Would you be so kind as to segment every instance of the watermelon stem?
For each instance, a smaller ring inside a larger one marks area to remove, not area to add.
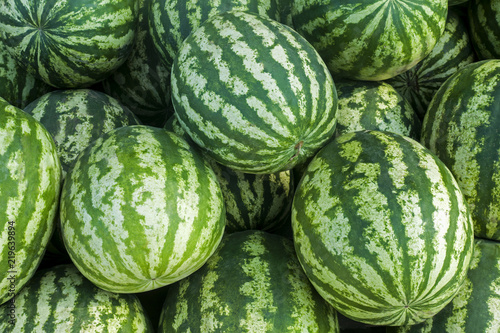
[[[291,161],[297,157],[300,153],[301,149],[303,146],[304,142],[302,140],[296,144],[294,148],[296,150],[295,154],[291,157],[289,161]]]

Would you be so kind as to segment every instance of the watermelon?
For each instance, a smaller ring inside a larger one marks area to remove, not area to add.
[[[0,43],[0,96],[12,105],[19,108],[24,108],[29,103],[35,99],[48,92],[53,88],[51,87],[28,72],[18,64],[14,57],[10,53],[7,48],[3,43]]]
[[[339,76],[350,79],[377,81],[391,78],[411,68],[429,54],[444,30],[448,5],[448,0],[391,1],[385,0],[360,1],[322,0],[297,0],[293,2],[292,14],[293,24],[296,30],[314,46],[325,61],[335,78]]]
[[[183,0],[150,0],[149,17],[149,24],[150,32],[155,46],[165,66],[171,68],[183,41],[207,19],[217,14],[233,10],[250,12],[285,23],[291,23],[291,9],[290,0],[252,0],[248,1],[230,0],[209,1]]]
[[[0,98],[0,245],[0,254],[3,262],[0,268],[0,305],[13,297],[28,281],[32,277],[40,262],[54,229],[54,221],[60,193],[61,179],[61,166],[54,142],[45,128],[31,116]]]
[[[476,61],[476,57],[469,34],[466,18],[462,17],[456,9],[450,7],[444,31],[430,54],[415,66],[401,74],[387,81],[406,99],[408,100],[421,119],[423,119],[427,110],[430,101],[435,93],[447,78],[463,67],[471,63]]]
[[[256,230],[250,230],[225,235],[218,249],[202,268],[186,278],[170,286],[162,310],[158,332],[269,332],[339,332],[336,312],[316,292],[302,270],[295,254],[292,241],[280,236]]]
[[[31,73],[48,84],[58,88],[80,88],[89,86],[107,77],[125,61],[132,49],[137,20],[137,0],[129,0],[5,0],[0,3],[0,40],[17,60],[23,66]]]
[[[204,153],[204,158],[208,161],[220,184],[226,208],[226,223],[225,232],[230,233],[240,231],[257,229],[272,232],[281,228],[288,222],[287,217],[290,210],[294,189],[294,179],[292,170],[288,170],[269,174],[256,174],[244,173],[219,164]],[[173,116],[165,124],[164,128],[181,136],[194,145],[187,134],[178,123],[177,118]]]
[[[401,96],[390,84],[384,82],[380,82],[345,80],[335,80],[338,97],[337,124],[335,134],[337,136],[350,132],[362,130],[375,130],[388,131],[408,136],[416,140],[419,140],[421,129],[421,122],[416,113],[408,101]]]
[[[333,80],[325,64],[312,46],[292,29],[274,20],[246,12],[232,11],[216,15],[207,20],[184,41],[172,68],[172,95],[175,114],[180,124],[195,143],[205,150],[207,154],[221,164],[246,173],[272,173],[287,170],[310,157],[333,135],[336,123],[337,96]]]
[[[136,295],[130,294],[118,294],[102,290],[94,285],[83,276],[73,264],[66,264],[38,271],[25,287],[16,295],[13,309],[7,303],[0,307],[0,332],[89,332],[98,333],[121,332],[125,333],[132,332],[155,332]]]
[[[473,227],[466,201],[453,175],[438,158],[418,142],[396,133],[377,131],[358,131],[339,136],[320,151],[308,166],[295,193],[292,208],[292,225],[296,251],[306,274],[320,294],[342,314],[353,320],[372,325],[400,326],[416,324],[435,315],[452,300],[463,283],[471,260],[473,247]]]
[[[215,250],[222,237],[225,225],[225,209],[221,190],[212,169],[186,141],[177,135],[160,128],[142,125],[132,125],[111,130],[89,145],[79,156],[67,175],[62,189],[60,213],[62,236],[69,255],[82,274],[99,287],[105,290],[121,293],[135,293],[156,289],[179,280],[200,268]]]
[[[467,200],[474,224],[474,232],[477,237],[491,239],[500,240],[500,134],[499,130],[500,126],[500,59],[478,61],[465,67],[450,77],[439,89],[431,101],[423,125],[421,141],[443,161],[453,173],[461,188]]]
[[[410,333],[440,333],[475,332],[496,333],[500,331],[500,242],[476,238],[474,244],[474,253],[466,279],[460,290],[451,303],[433,317],[418,325],[393,328],[387,332]]]
[[[498,0],[469,0],[468,15],[472,41],[476,51],[480,60],[491,59],[500,59],[500,8]]]
[[[65,90],[54,90],[36,99],[25,107],[24,111],[31,115],[45,126],[54,139],[63,170],[64,177],[80,153],[92,142],[103,134],[117,127],[140,124],[140,122],[129,109],[107,94],[91,89],[67,89]]]
[[[140,119],[143,124],[150,125],[163,125],[168,118],[174,113],[171,107],[170,80],[170,67],[166,67],[163,63],[159,55],[156,51],[149,30],[148,17],[150,0],[140,0],[139,5],[138,24],[135,39],[131,53],[123,65],[122,65],[102,82],[104,92],[118,100],[132,111]]]

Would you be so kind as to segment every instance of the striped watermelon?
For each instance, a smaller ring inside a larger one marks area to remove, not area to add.
[[[296,250],[300,261],[307,275],[320,294],[341,313],[351,319],[368,324],[395,326],[416,324],[436,314],[456,295],[466,276],[472,254],[473,244],[472,223],[465,199],[450,171],[436,156],[416,141],[395,133],[375,131],[361,131],[342,135],[323,148],[309,165],[295,193],[292,209],[292,223]]]
[[[273,173],[289,169],[313,155],[333,134],[336,123],[337,96],[333,81],[323,61],[309,43],[290,28],[273,20],[249,13],[233,11],[215,15],[206,21],[184,41],[172,69],[172,93],[175,112],[180,124],[195,143],[202,147],[216,161],[233,169],[248,173]]]
[[[431,99],[435,93],[444,82],[449,77],[461,68],[475,61],[476,57],[469,35],[466,18],[462,17],[456,9],[450,8],[448,14],[444,32],[429,55],[416,65],[407,71],[387,81],[406,99],[408,100],[421,119],[423,119]]]
[[[391,1],[387,0],[356,1],[328,0],[296,0],[293,5],[292,16],[295,29],[315,47],[326,62],[334,77],[341,76],[349,79],[370,80],[384,80],[395,76],[411,68],[429,54],[443,32],[446,19],[448,0]]]
[[[20,64],[26,67],[28,71],[52,86],[59,88],[71,88],[88,86],[103,79],[124,62],[131,51],[137,22],[137,0],[5,0],[0,2],[0,41],[5,44]]]
[[[294,180],[292,170],[288,170],[269,174],[250,174],[234,170],[218,163],[208,156],[203,155],[212,168],[220,184],[226,208],[226,223],[225,232],[230,233],[240,231],[257,229],[272,232],[282,227],[288,222],[286,218],[289,213],[294,191]],[[164,128],[181,136],[190,142],[189,137],[179,124],[176,117],[171,117],[166,123]]]
[[[183,278],[201,267],[214,251],[221,240],[225,224],[225,212],[221,190],[212,169],[181,137],[159,128],[142,125],[135,125],[115,129],[103,135],[83,151],[66,177],[62,190],[60,213],[62,235],[70,257],[81,272],[90,280],[103,289],[114,292],[129,293],[146,291],[161,287]]]
[[[139,121],[130,110],[108,95],[99,91],[88,89],[68,89],[66,90],[55,90],[40,97],[26,106],[23,110],[31,115],[37,120],[41,122],[53,137],[62,165],[64,177],[80,153],[92,142],[103,134],[117,127],[139,124]]]
[[[52,88],[26,71],[25,69],[20,66],[4,44],[0,42],[0,96],[12,105],[19,108],[23,108],[30,102],[51,90]]]
[[[134,43],[131,54],[122,66],[121,66],[102,82],[104,92],[115,98],[130,109],[134,114],[138,116],[142,123],[148,125],[164,124],[167,119],[172,115],[170,87],[170,67],[165,67],[159,55],[156,51],[149,30],[148,17],[149,7],[151,0],[140,0],[139,5],[138,24]]]
[[[428,112],[423,122],[422,143],[436,153],[452,172],[457,180],[467,200],[474,223],[474,232],[477,237],[500,240],[500,134],[499,130],[500,126],[500,59],[476,62],[463,68],[448,79],[436,93],[429,106]]]
[[[47,269],[38,271],[25,287],[15,297],[15,307],[12,313],[9,304],[4,304],[0,309],[0,332],[61,332],[72,333],[82,332],[103,333],[117,332],[130,333],[154,332],[152,325],[144,312],[143,308],[136,295],[131,294],[127,295],[117,294],[102,290],[94,285],[83,276],[73,264],[60,265]],[[9,321],[11,313],[15,323]]]
[[[60,193],[61,179],[61,166],[56,150],[55,144],[50,135],[40,123],[27,114],[0,98],[0,245],[1,264],[0,269],[0,305],[12,298],[28,281],[33,275],[38,266],[54,228],[54,220]]]
[[[474,243],[474,252],[467,278],[456,297],[441,311],[435,316],[418,325],[393,328],[387,332],[410,333],[448,333],[469,332],[500,333],[500,243],[477,238]]]
[[[411,105],[389,84],[384,82],[380,82],[345,80],[335,80],[338,97],[337,124],[335,134],[337,136],[350,132],[362,130],[375,130],[388,131],[408,136],[416,140],[420,138],[421,122]]]
[[[150,34],[163,62],[170,69],[183,41],[207,19],[217,14],[233,10],[250,12],[267,17],[285,23],[291,20],[289,0],[252,0],[248,1],[232,0],[206,1],[186,0],[150,0],[149,18]]]
[[[500,6],[498,0],[469,0],[468,15],[472,41],[478,56],[481,60],[486,59],[500,59]]]
[[[159,332],[253,332],[257,333],[272,332],[280,333],[285,332],[339,332],[336,312],[317,294],[302,270],[295,254],[291,240],[261,231],[250,230],[226,235],[218,249],[202,268],[188,277],[169,287],[160,319]]]

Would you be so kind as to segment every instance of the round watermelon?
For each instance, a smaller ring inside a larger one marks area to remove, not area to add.
[[[193,141],[205,150],[207,154],[221,164],[246,173],[271,173],[287,170],[310,157],[333,135],[336,123],[337,96],[333,80],[325,64],[311,45],[294,31],[279,22],[247,12],[232,11],[216,15],[207,20],[184,41],[172,68],[172,89],[173,103],[178,121]]]
[[[274,332],[278,333],[289,332],[339,332],[336,311],[318,295],[302,270],[295,254],[292,241],[286,238],[261,231],[251,230],[229,234],[224,237],[218,249],[202,268],[188,277],[169,287],[160,319],[159,332]]]
[[[104,333],[115,332],[126,333],[130,332],[145,333],[152,333],[154,330],[137,296],[132,294],[118,294],[102,290],[94,285],[83,276],[73,264],[66,264],[38,271],[25,287],[16,296],[13,304],[4,304],[0,309],[0,332],[59,332],[74,333],[81,332]]]
[[[421,122],[417,114],[407,100],[400,95],[393,86],[385,82],[380,82],[345,80],[335,80],[338,97],[337,124],[335,132],[335,137],[347,133],[362,130],[375,130],[388,131],[408,136],[416,140],[419,140],[421,129]]]
[[[61,166],[54,142],[45,128],[31,116],[0,98],[0,241],[0,252],[2,265],[0,267],[0,305],[12,298],[28,281],[32,277],[41,261],[46,247],[54,229],[54,222],[59,199],[61,183]]]
[[[53,137],[62,165],[64,178],[79,154],[91,143],[105,133],[115,128],[131,125],[136,125],[140,122],[129,109],[107,94],[91,89],[68,89],[64,90],[55,90],[43,95],[30,103],[23,109],[37,120],[42,123]]]
[[[73,88],[89,86],[107,77],[122,64],[130,54],[135,34],[137,19],[137,0],[29,0],[25,1],[5,0],[0,3],[0,40],[23,67],[48,84],[58,88]]]
[[[221,190],[212,169],[186,141],[177,135],[159,128],[142,125],[135,125],[115,129],[103,135],[86,148],[78,157],[73,167],[67,175],[62,189],[60,213],[62,235],[67,250],[72,260],[85,277],[101,288],[112,292],[129,293],[147,291],[167,285],[183,278],[200,268],[215,250],[222,237],[225,224],[225,209]]]
[[[333,75],[352,79],[376,81],[391,78],[411,68],[429,54],[444,30],[448,5],[448,0],[427,0],[405,1],[379,0],[362,1],[324,0],[297,0],[293,2],[292,15],[294,28],[316,48],[327,64]]]
[[[292,225],[296,251],[305,272],[320,294],[342,314],[356,321],[374,325],[400,326],[417,324],[435,315],[452,300],[463,283],[471,260],[473,247],[473,227],[466,201],[453,175],[439,159],[421,144],[400,134],[378,131],[358,131],[339,136],[320,151],[308,166],[295,193],[292,209]]]
[[[478,61],[463,68],[450,77],[438,90],[431,101],[423,125],[421,141],[445,163],[455,176],[467,200],[474,224],[474,232],[477,237],[500,240],[500,81],[500,59]]]

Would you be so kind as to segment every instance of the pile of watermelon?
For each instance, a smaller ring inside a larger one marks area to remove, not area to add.
[[[0,5],[0,332],[500,332],[500,0],[250,0],[188,1],[173,0],[3,0]]]

